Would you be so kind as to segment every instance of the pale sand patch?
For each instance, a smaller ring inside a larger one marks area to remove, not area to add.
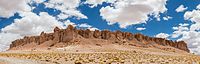
[[[47,62],[37,61],[26,59],[22,59],[14,58],[0,57],[0,64],[49,64]]]

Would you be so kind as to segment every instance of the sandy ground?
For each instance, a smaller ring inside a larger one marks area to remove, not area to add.
[[[154,48],[147,48],[133,47],[113,45],[112,43],[112,45],[98,46],[89,45],[79,46],[71,46],[49,50],[31,50],[33,51],[27,50],[18,50],[2,52],[0,54],[0,63],[5,64],[3,63],[14,64],[45,64],[45,62],[48,64],[199,64],[200,62],[200,56],[195,55],[179,50],[174,51],[170,51],[162,50]]]
[[[0,57],[0,64],[49,64],[49,63],[41,61],[37,61],[28,59],[24,59],[12,58],[4,57]]]
[[[46,63],[40,63],[43,62],[49,62],[47,63],[45,64],[107,64],[111,63],[112,64],[194,64],[199,64],[200,60],[200,57],[194,55],[180,56],[161,55],[148,54],[144,54],[140,52],[132,51],[121,51],[117,52],[105,52],[87,53],[83,53],[79,52],[75,53],[56,52],[46,53],[47,52],[41,53],[32,53],[28,54],[16,53],[10,53],[2,54],[1,52],[0,56],[2,56],[0,59],[0,61],[3,61],[4,63],[13,64],[44,64]],[[15,59],[18,58],[20,59]],[[41,61],[39,62],[37,61]],[[31,60],[28,60],[29,59]]]

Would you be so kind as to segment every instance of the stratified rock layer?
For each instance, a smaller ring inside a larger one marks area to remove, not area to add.
[[[69,25],[67,29],[61,29],[57,27],[54,29],[54,33],[45,33],[43,32],[39,35],[41,36],[35,36],[25,37],[22,39],[20,39],[13,41],[11,45],[9,50],[16,49],[20,47],[22,47],[26,45],[27,44],[34,43],[38,45],[42,44],[43,43],[48,41],[52,41],[54,45],[55,44],[59,43],[68,44],[66,45],[74,44],[81,41],[78,40],[85,39],[92,39],[107,40],[111,43],[126,45],[128,44],[129,45],[141,47],[153,47],[157,48],[159,44],[159,46],[168,46],[179,49],[184,51],[189,52],[189,48],[188,50],[187,45],[184,41],[178,41],[180,42],[168,40],[161,38],[157,38],[145,36],[141,34],[133,34],[128,32],[124,32],[118,31],[112,32],[108,30],[104,30],[100,31],[99,30],[91,31],[89,29],[83,30],[78,30],[71,25]],[[161,48],[159,49],[163,49],[165,48]],[[55,46],[53,45],[52,45],[50,46]],[[104,43],[103,41],[102,43]]]

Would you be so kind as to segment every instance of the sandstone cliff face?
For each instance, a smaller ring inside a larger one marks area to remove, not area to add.
[[[153,44],[156,44],[162,46],[170,46],[178,49],[183,50],[187,52],[189,52],[188,47],[187,49],[187,44],[183,41],[176,42],[169,40],[168,40],[161,38],[157,38],[145,36],[141,34],[133,34],[128,32],[124,32],[118,31],[112,32],[108,30],[104,30],[100,31],[99,30],[91,31],[89,29],[85,30],[78,30],[71,25],[69,25],[67,29],[59,29],[57,26],[54,30],[54,33],[45,33],[43,32],[39,35],[41,36],[35,36],[25,37],[22,39],[20,39],[13,41],[11,45],[10,44],[10,49],[21,46],[23,47],[25,45],[31,43],[37,43],[35,44],[39,45],[47,41],[52,41],[55,43],[53,44],[60,43],[72,43],[76,41],[77,41],[78,36],[80,36],[84,39],[97,39],[115,41],[117,43],[124,43],[128,42],[128,44],[134,44],[139,43],[140,46],[147,47],[156,46]]]
[[[160,45],[165,46],[169,46],[177,48],[181,50],[183,50],[187,52],[189,52],[189,50],[186,43],[183,41],[176,42],[175,40],[175,42],[171,40],[167,40],[163,38],[157,38],[145,36],[141,34],[135,34],[134,37],[139,41],[146,41],[150,43],[150,42],[154,42]]]
[[[93,36],[95,38],[100,38],[101,34],[102,33],[98,30],[95,30]]]
[[[178,48],[182,50],[186,50],[185,51],[189,52],[189,48],[188,50],[187,45],[184,41],[178,41],[180,42],[176,42],[174,46],[177,48]]]

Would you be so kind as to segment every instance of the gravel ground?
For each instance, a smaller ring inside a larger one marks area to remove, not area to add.
[[[199,64],[200,62],[200,57],[195,55],[176,55],[178,56],[170,55],[166,55],[148,54],[136,51],[118,51],[120,52],[116,52],[98,53],[71,53],[59,52],[41,53],[31,53],[27,54],[19,53],[12,53],[0,54],[0,56],[4,57],[8,57],[12,59],[3,59],[13,63],[10,64],[44,64],[46,63],[38,63],[33,61],[27,60],[21,60],[17,59],[17,60],[11,58],[31,59],[32,60],[47,62],[50,62],[48,63],[45,64],[109,64],[109,63],[114,64]],[[1,57],[0,59],[1,61]]]
[[[0,57],[0,64],[47,64],[49,63],[39,61],[27,60],[22,59],[12,58]]]

